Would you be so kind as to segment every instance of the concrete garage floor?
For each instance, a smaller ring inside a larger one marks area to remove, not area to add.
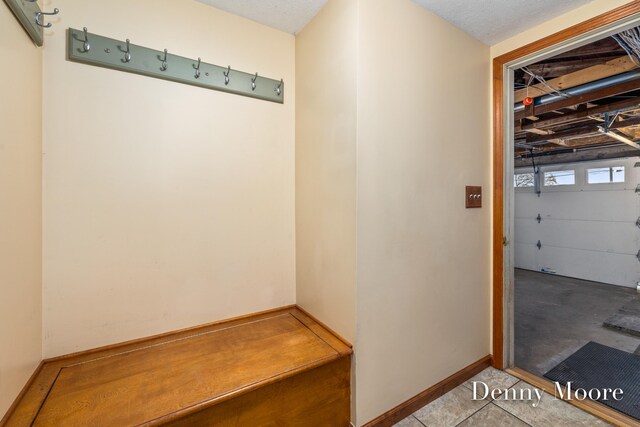
[[[515,269],[515,366],[537,375],[542,376],[588,342],[592,341],[632,353],[636,351],[640,345],[640,338],[603,327],[603,321],[615,313],[623,306],[638,296],[637,290],[633,289],[530,271]]]

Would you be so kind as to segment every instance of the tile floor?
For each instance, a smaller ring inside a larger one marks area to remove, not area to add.
[[[489,398],[479,401],[472,400],[472,381],[481,381],[485,383],[492,389],[532,389],[530,385],[504,372],[492,368],[488,368],[467,382],[463,384],[436,400],[423,407],[407,418],[396,424],[395,427],[451,427],[486,426],[490,427],[505,426],[559,427],[570,426],[608,426],[609,424],[549,394],[544,393],[539,405],[533,408],[531,401],[523,401],[507,400],[499,398],[493,400]]]

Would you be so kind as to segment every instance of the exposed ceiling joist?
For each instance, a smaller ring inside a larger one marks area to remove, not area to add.
[[[604,128],[600,128],[600,132],[610,137],[626,144],[637,149],[640,149],[640,144],[639,144],[631,139],[625,135],[620,135],[622,134],[617,133],[613,130],[605,130]]]
[[[614,141],[609,137],[600,133],[597,133],[592,136],[588,136],[577,139],[569,140],[567,142],[565,148],[560,148],[555,145],[544,145],[535,147],[535,153],[543,153],[557,151],[564,151],[568,148],[573,149],[588,148],[592,148],[604,145],[619,144],[621,143],[618,141]],[[528,148],[525,149],[515,154],[523,154],[528,153]]]
[[[640,145],[632,139],[634,138],[618,131],[629,129],[633,134],[632,127],[640,125],[640,117],[633,117],[625,120],[618,120],[612,123],[605,129],[598,122],[559,131],[536,135],[529,134],[522,140],[518,140],[522,147],[526,147],[539,146],[543,143],[548,144],[550,143],[566,147],[579,147],[609,142],[613,139],[639,149]]]
[[[619,120],[614,122],[609,125],[609,129],[620,129],[640,125],[640,117],[635,117],[624,120]]]
[[[585,138],[577,139],[569,141],[567,145],[572,148],[578,148],[593,147],[600,146],[604,144],[610,144],[615,142],[610,137],[598,133],[597,135]],[[554,148],[549,148],[550,151]]]
[[[551,139],[560,139],[564,140],[570,138],[574,138],[580,136],[595,134],[599,133],[598,127],[593,125],[585,126],[562,131],[555,132],[551,135],[527,135],[526,139],[526,143],[530,144],[542,142],[552,142]]]
[[[553,151],[545,153],[545,155],[535,158],[536,165],[546,165],[598,160],[614,158],[630,157],[638,155],[638,151],[623,144],[618,145],[595,149],[589,148],[583,150],[569,151],[565,149],[557,149]],[[516,158],[514,164],[515,168],[522,167],[531,167],[532,162],[527,153],[523,153],[523,155]]]
[[[537,76],[547,79],[555,79],[568,74],[580,71],[587,68],[605,64],[609,60],[615,59],[615,55],[608,58],[591,58],[568,60],[558,64],[551,63],[551,64],[532,65],[527,67],[528,71],[532,72]]]
[[[601,57],[609,55],[613,52],[622,51],[618,43],[610,37],[607,37],[582,46],[559,54],[545,61],[546,62],[561,62],[567,59],[570,59],[578,57]]]
[[[629,57],[625,55],[606,62],[603,64],[593,66],[558,77],[552,80],[546,81],[549,85],[558,90],[562,90],[588,83],[597,80],[626,72],[637,68],[637,65],[633,63]],[[520,102],[527,96],[534,98],[549,93],[550,89],[543,84],[539,83],[528,88],[528,96],[526,88],[515,91],[514,98],[514,102]],[[530,70],[535,73],[535,70]]]
[[[522,111],[516,112],[514,119],[519,120],[531,116],[538,116],[545,113],[593,101],[618,95],[640,89],[640,78],[628,81],[579,95],[573,96],[549,103],[537,106],[533,106],[533,112],[526,108]]]
[[[540,129],[551,126],[555,126],[565,124],[569,124],[577,120],[589,119],[589,116],[626,109],[640,107],[640,97],[635,97],[600,106],[579,110],[573,113],[566,114],[560,117],[556,117],[547,119],[543,119],[528,123],[517,122],[515,126],[515,131],[525,131],[533,129]]]
[[[579,161],[598,158],[603,153],[613,156],[626,154],[632,150],[636,155],[640,149],[640,65],[629,56],[614,37],[606,37],[598,42],[578,48],[528,66],[515,72],[514,80],[521,88],[533,79],[538,84],[514,91],[515,107],[514,118],[515,160],[535,157]],[[526,96],[538,99],[529,105],[519,102]],[[640,55],[640,43],[635,47]],[[631,37],[626,33],[619,36]]]

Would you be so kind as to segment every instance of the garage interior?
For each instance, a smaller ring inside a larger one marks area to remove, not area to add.
[[[640,196],[640,68],[640,31],[637,27],[519,69],[514,73],[514,234],[515,238],[514,355],[515,366],[540,377],[555,380],[560,370],[564,375],[573,368],[572,362],[582,357],[611,376],[638,375],[630,369],[640,360]],[[611,354],[630,360],[615,368]],[[638,411],[627,409],[622,411],[638,418]],[[589,351],[601,352],[603,356],[587,357]]]

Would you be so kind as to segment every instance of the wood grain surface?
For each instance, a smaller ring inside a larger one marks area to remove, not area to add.
[[[184,419],[192,419],[192,425],[229,425],[224,423],[248,417],[263,421],[256,425],[298,425],[305,416],[318,418],[324,413],[339,425],[348,425],[350,417],[350,345],[319,324],[307,313],[294,307],[285,308],[105,348],[45,361],[28,388],[0,425],[68,426],[184,425]]]

